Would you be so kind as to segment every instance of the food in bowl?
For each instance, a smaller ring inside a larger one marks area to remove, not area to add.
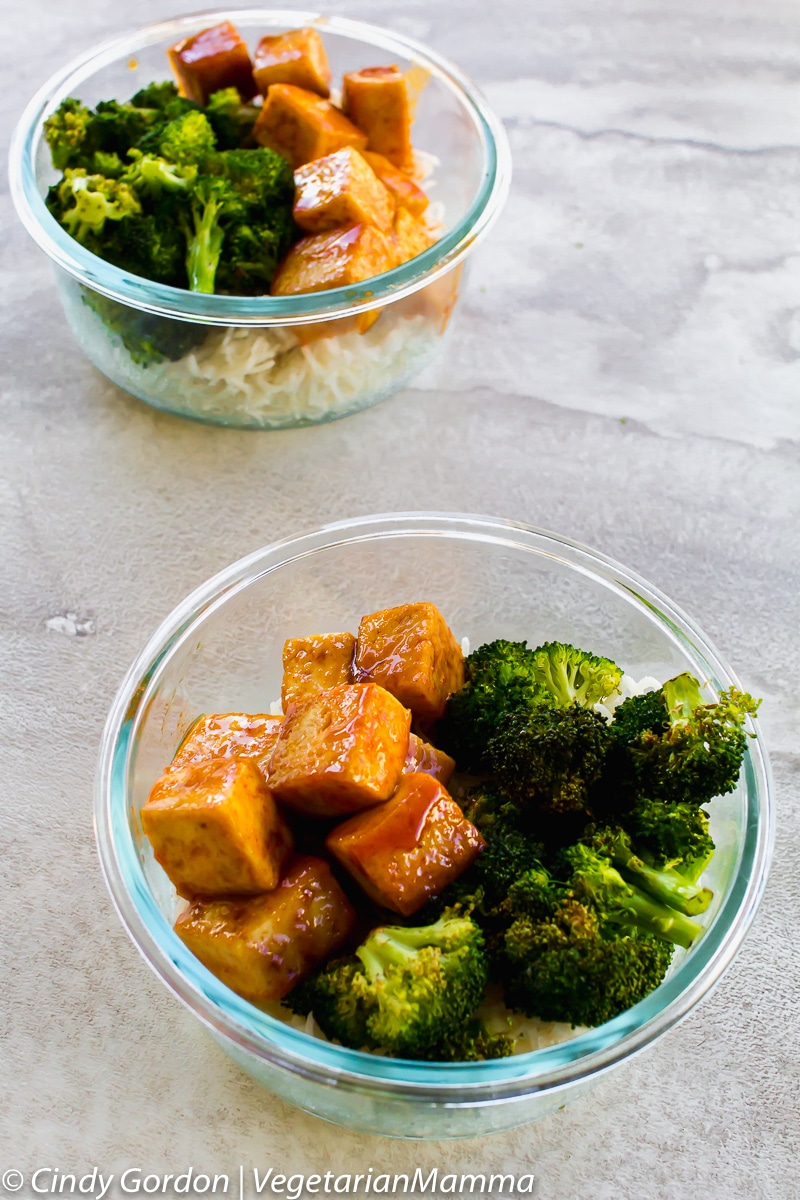
[[[404,74],[394,65],[362,68],[344,74],[340,108],[329,99],[331,74],[321,34],[311,27],[261,37],[253,59],[237,29],[227,20],[180,41],[166,51],[177,82],[162,79],[139,89],[129,100],[106,99],[91,108],[68,96],[43,124],[53,163],[64,174],[49,188],[46,206],[63,228],[89,251],[125,271],[159,283],[204,294],[293,296],[360,284],[417,256],[436,241],[437,223],[426,220],[428,198],[418,181],[426,169],[411,143],[411,102]],[[92,291],[83,297],[140,366],[183,359],[192,350],[191,368],[197,376],[198,350],[214,333],[202,325],[183,325],[140,313]],[[381,317],[380,308],[351,317],[294,326],[274,334],[274,374],[280,377],[293,350],[327,338],[367,333]],[[442,331],[450,316],[443,296]]]
[[[715,851],[704,805],[736,787],[746,743],[745,723],[758,703],[734,686],[710,701],[690,672],[637,688],[611,660],[553,641],[530,650],[525,642],[492,641],[466,656],[435,605],[415,602],[368,614],[352,632],[289,639],[284,647],[283,716],[220,714],[198,718],[152,791],[140,815],[156,857],[187,904],[174,930],[206,967],[240,995],[259,1005],[280,1001],[345,1046],[413,1059],[454,1062],[507,1056],[517,1049],[508,1023],[512,1013],[579,1026],[602,1024],[648,995],[666,977],[675,945],[688,949],[701,937],[712,894],[701,878]]]
[[[474,87],[454,66],[407,38],[341,18],[298,15],[302,29],[286,33],[286,12],[238,10],[234,18],[254,78],[286,101],[301,92],[314,97],[295,117],[313,119],[334,110],[354,128],[336,91],[326,98],[314,54],[305,53],[308,75],[294,68],[310,31],[322,42],[335,79],[357,76],[371,97],[376,85],[385,97],[396,135],[397,74],[406,93],[414,135],[413,175],[382,152],[394,152],[373,119],[373,150],[352,147],[336,177],[358,173],[358,187],[297,222],[290,212],[290,240],[313,243],[298,272],[282,273],[281,294],[270,294],[275,268],[285,251],[287,205],[270,198],[272,219],[242,226],[234,246],[232,215],[214,275],[214,292],[188,289],[185,226],[193,231],[194,213],[178,226],[162,221],[157,238],[122,246],[124,219],[108,219],[102,235],[117,244],[109,262],[75,239],[48,211],[45,197],[65,170],[115,171],[113,152],[126,169],[130,141],[81,166],[52,168],[45,123],[80,121],[79,111],[101,116],[102,142],[116,116],[138,107],[107,98],[135,96],[150,110],[179,101],[189,127],[213,120],[218,154],[238,145],[248,121],[265,112],[260,93],[244,103],[235,81],[242,60],[235,51],[233,76],[206,73],[190,96],[176,97],[174,83],[163,84],[168,51],[188,42],[189,59],[212,18],[200,14],[142,27],[90,52],[52,78],[31,101],[14,136],[10,165],[11,192],[23,222],[54,263],[61,301],[78,343],[97,368],[124,390],[161,409],[212,423],[249,428],[279,428],[334,419],[383,400],[405,386],[438,353],[466,283],[465,262],[495,219],[507,194],[511,161],[503,128]],[[216,250],[194,262],[197,285],[209,287]],[[238,155],[268,161],[269,145],[230,149],[229,167]],[[350,89],[359,120],[368,124],[372,108],[356,87]],[[320,290],[297,290],[319,284],[322,257],[338,265]],[[172,170],[170,206],[190,190]],[[314,153],[321,152],[329,123],[314,121]],[[238,43],[223,28],[221,64]],[[153,143],[138,152],[163,159],[155,126]],[[334,229],[348,229],[365,226],[364,236],[338,238]],[[385,227],[386,195],[397,217]],[[297,137],[282,147],[294,162]],[[117,203],[113,195],[95,197],[104,208]],[[151,201],[145,196],[141,216],[152,215]],[[290,166],[287,197],[294,197]],[[333,218],[336,228],[316,228]],[[364,224],[371,212],[377,225]]]

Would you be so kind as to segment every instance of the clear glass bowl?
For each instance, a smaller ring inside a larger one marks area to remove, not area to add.
[[[28,231],[52,260],[65,313],[79,344],[96,367],[127,392],[159,408],[200,420],[236,427],[277,428],[330,420],[381,401],[407,384],[437,351],[463,291],[465,260],[502,209],[510,178],[510,155],[504,130],[476,88],[453,64],[410,40],[368,24],[310,13],[253,8],[196,14],[146,26],[94,48],[57,73],[34,97],[19,122],[10,153],[10,186],[17,210]],[[434,245],[411,261],[359,285],[294,297],[239,297],[195,294],[132,276],[86,251],[48,214],[43,198],[56,177],[43,134],[43,121],[69,95],[94,105],[99,99],[126,99],[145,83],[170,76],[165,50],[175,41],[226,18],[235,23],[252,49],[262,33],[315,24],[323,35],[335,80],[345,71],[391,61],[410,72],[418,95],[413,133],[416,150],[432,155],[433,173],[426,185],[441,217],[444,233]],[[147,364],[130,352],[131,336],[151,338],[165,357]],[[357,331],[364,313],[380,309],[380,317],[365,334]],[[314,325],[325,326],[326,336],[307,341]]]
[[[102,867],[119,914],[140,951],[155,972],[245,1070],[286,1101],[336,1123],[383,1135],[437,1139],[497,1132],[543,1116],[585,1091],[598,1076],[653,1041],[683,1017],[714,985],[740,946],[762,894],[771,849],[772,826],[768,764],[759,736],[749,740],[740,784],[735,792],[712,803],[712,831],[718,848],[707,877],[715,895],[705,932],[690,952],[679,951],[667,980],[647,998],[612,1021],[563,1043],[498,1061],[451,1065],[389,1059],[351,1050],[308,1036],[238,997],[207,971],[172,932],[175,896],[141,832],[138,811],[191,721],[202,712],[237,710],[265,711],[280,692],[283,639],[331,629],[356,629],[361,614],[412,599],[436,602],[459,637],[468,636],[473,647],[496,637],[565,640],[611,656],[633,676],[666,679],[687,668],[716,691],[737,679],[695,624],[647,582],[601,555],[547,532],[482,517],[413,513],[378,516],[330,525],[311,534],[273,544],[230,566],[190,595],[162,624],[127,674],[113,705],[103,737],[96,791],[96,830]]]

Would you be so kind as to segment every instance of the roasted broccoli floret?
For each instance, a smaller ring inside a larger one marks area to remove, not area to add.
[[[481,769],[486,766],[485,753],[488,740],[502,728],[508,715],[538,699],[541,694],[541,688],[535,677],[533,666],[534,653],[525,643],[500,639],[479,647],[465,659],[465,685],[449,699],[444,717],[437,726],[436,743],[454,757],[460,769]]]
[[[523,808],[533,806],[552,813],[580,813],[587,809],[590,788],[600,778],[611,737],[608,722],[597,713],[576,703],[564,708],[541,702],[507,715],[502,728],[487,743],[485,758],[491,770],[507,793]]]
[[[641,1000],[662,982],[673,953],[672,945],[636,929],[604,931],[592,907],[567,896],[545,916],[520,916],[511,923],[505,935],[501,967],[508,1006],[531,1017],[588,1026],[601,1025]]]
[[[237,88],[229,87],[210,94],[205,110],[207,116],[214,130],[219,148],[224,150],[240,148],[249,138],[260,108],[252,104],[243,102]]]
[[[132,149],[129,154],[133,161],[126,167],[121,178],[137,192],[157,199],[165,193],[186,193],[196,178],[197,168],[193,165],[178,165],[160,156],[141,153]]]
[[[482,1020],[475,1018],[465,1023],[455,1034],[448,1036],[440,1041],[430,1058],[437,1061],[452,1062],[480,1061],[510,1056],[514,1052],[514,1042],[512,1037],[505,1033],[491,1033]]]
[[[170,79],[162,81],[154,81],[137,91],[131,99],[130,104],[138,108],[163,110],[180,99],[177,87]]]
[[[370,1048],[372,1040],[367,1025],[369,1008],[354,987],[354,979],[363,977],[363,966],[355,956],[330,960],[324,967],[296,986],[284,1002],[294,1012],[307,1017],[312,1012],[317,1023],[326,1035],[339,1041],[344,1045],[355,1049]]]
[[[77,240],[98,254],[103,252],[99,250],[100,240],[107,222],[117,222],[141,214],[141,205],[131,188],[123,182],[98,175],[89,175],[84,169],[68,169],[61,181],[49,190],[46,205],[62,226]]]
[[[98,146],[93,112],[77,99],[69,97],[63,100],[56,111],[44,121],[44,131],[54,167],[58,170],[63,171],[69,168],[85,167]]]
[[[569,882],[570,896],[591,907],[603,927],[610,925],[639,929],[646,933],[688,949],[703,932],[702,926],[683,913],[657,900],[635,885],[627,882],[613,865],[608,857],[583,844],[578,844],[565,849],[562,859],[572,872]]]
[[[216,148],[216,138],[212,127],[203,110],[193,110],[184,113],[168,123],[157,131],[158,141],[158,152],[166,159],[177,164],[201,164]],[[143,144],[138,149],[149,150],[149,144]],[[133,140],[129,145],[134,146]]]
[[[446,911],[435,924],[421,927],[382,927],[374,930],[358,949],[354,960],[340,960],[319,972],[291,993],[286,1001],[294,1012],[312,1013],[325,1034],[355,1048],[379,1049],[394,1056],[434,1060],[464,1039],[464,1031],[481,1002],[489,971],[481,929],[468,917]]]
[[[750,695],[735,688],[722,692],[716,703],[708,703],[703,699],[698,680],[687,672],[667,682],[659,692],[625,701],[617,710],[612,727],[616,749],[609,757],[604,786],[673,803],[688,802],[699,806],[736,788],[746,743],[745,720],[756,713],[759,704]],[[653,728],[657,714],[662,720]],[[663,714],[656,708],[659,700]]]
[[[688,915],[695,915],[707,910],[713,896],[712,892],[681,873],[669,863],[657,867],[648,863],[635,852],[630,836],[625,830],[618,826],[600,828],[593,833],[588,842],[592,849],[611,860],[626,880],[633,882],[645,892]]]
[[[711,861],[715,847],[709,831],[709,818],[706,810],[688,802],[668,802],[639,798],[625,816],[625,824],[640,855],[647,862],[657,867],[672,866],[691,882],[696,882]]]
[[[192,223],[184,222],[184,229],[187,240],[186,266],[190,291],[213,293],[215,289],[216,273],[225,236],[225,225],[243,217],[246,210],[238,194],[224,177],[201,176],[192,190],[190,201]]]
[[[551,642],[534,649],[532,666],[534,677],[541,690],[549,696],[553,703],[564,709],[577,704],[587,708],[617,692],[623,671],[608,658],[596,656],[566,643]]]

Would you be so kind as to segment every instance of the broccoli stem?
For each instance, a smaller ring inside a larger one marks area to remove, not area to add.
[[[663,694],[671,726],[675,728],[688,722],[697,708],[704,703],[698,680],[689,673],[683,673],[666,682],[663,687]]]
[[[684,914],[652,899],[633,885],[627,885],[627,895],[620,895],[618,907],[607,912],[608,919],[619,924],[632,924],[645,931],[688,949],[703,932],[703,927]]]
[[[713,892],[708,888],[699,886],[696,881],[670,867],[656,868],[652,867],[636,856],[626,858],[614,859],[618,866],[636,877],[636,882],[649,894],[688,915],[695,915],[706,911],[713,897]]]
[[[362,963],[369,978],[373,981],[383,974],[387,965],[405,966],[414,960],[419,949],[434,946],[444,947],[454,940],[467,934],[472,928],[472,922],[467,918],[460,918],[449,915],[446,920],[441,918],[433,924],[419,927],[405,927],[401,926],[383,927],[374,930],[364,944],[357,949],[356,953]]]
[[[697,878],[692,879],[667,864],[658,868],[646,862],[635,853],[626,834],[620,831],[605,838],[605,847],[613,862],[626,876],[632,876],[635,883],[651,896],[688,915],[695,915],[706,911],[713,897],[713,891],[697,884]]]
[[[215,278],[224,239],[224,232],[219,226],[218,219],[222,204],[213,198],[205,202],[201,212],[193,204],[194,235],[189,240],[186,264],[190,290],[202,293],[213,294],[215,285]]]

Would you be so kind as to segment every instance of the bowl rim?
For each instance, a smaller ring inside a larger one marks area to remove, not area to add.
[[[523,523],[472,514],[414,511],[371,515],[330,523],[312,531],[275,541],[227,566],[189,594],[156,629],[125,675],[110,710],[102,740],[95,787],[95,832],[101,868],[117,912],[134,944],[157,976],[218,1038],[263,1061],[314,1082],[455,1107],[479,1107],[573,1085],[597,1075],[647,1046],[679,1021],[714,987],[740,948],[763,895],[774,838],[771,773],[761,734],[751,723],[743,768],[746,808],[743,839],[732,884],[711,926],[673,973],[649,996],[617,1017],[566,1042],[508,1058],[477,1063],[438,1064],[380,1057],[322,1041],[280,1022],[231,992],[191,955],[160,912],[148,888],[129,824],[127,780],[132,731],[137,714],[145,710],[160,668],[174,649],[194,634],[194,626],[239,591],[290,562],[343,545],[390,537],[431,536],[504,544],[555,559],[647,608],[690,657],[709,669],[706,676],[716,689],[740,683],[698,626],[654,586],[609,557],[563,536]]]
[[[367,311],[409,296],[454,269],[486,234],[503,208],[510,184],[511,154],[505,130],[478,88],[454,63],[413,39],[369,23],[307,11],[253,8],[209,10],[142,25],[90,47],[52,75],[28,103],[14,131],[9,152],[9,178],[11,195],[18,214],[27,231],[55,265],[92,290],[146,312],[204,324],[268,326],[291,324],[300,318],[310,323]],[[379,47],[420,65],[456,96],[474,125],[483,147],[483,171],[479,187],[464,217],[430,247],[409,261],[359,284],[290,297],[243,297],[194,293],[132,275],[94,255],[72,238],[48,211],[36,182],[36,154],[42,138],[42,123],[64,98],[99,69],[165,39],[172,41],[224,19],[250,26],[256,22],[293,27],[309,25]]]

